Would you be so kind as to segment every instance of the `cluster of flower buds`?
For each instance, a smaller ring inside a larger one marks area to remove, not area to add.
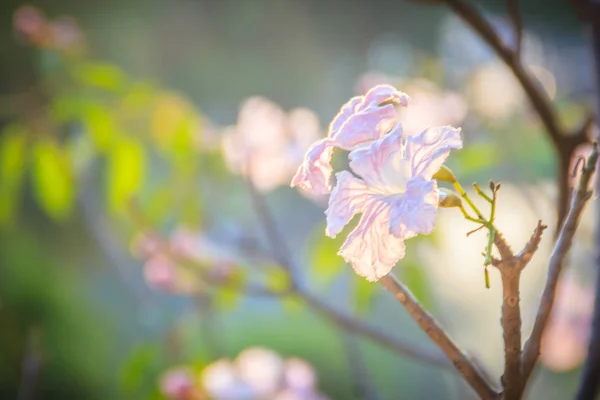
[[[409,96],[389,85],[379,85],[368,91],[365,95],[352,98],[341,109],[330,124],[328,136],[314,143],[308,151],[291,184],[314,193],[330,193],[329,206],[326,212],[327,225],[326,234],[334,238],[358,214],[362,214],[357,226],[348,236],[339,253],[347,262],[351,263],[356,273],[370,281],[376,281],[388,273],[405,254],[405,240],[420,234],[432,233],[440,200],[444,203],[448,202],[448,191],[441,195],[434,176],[440,169],[452,149],[459,149],[463,146],[460,130],[449,126],[429,127],[417,135],[406,135],[398,118],[398,108],[408,106]],[[348,151],[350,171],[346,170],[337,173],[335,187],[331,184],[333,169],[330,162],[335,147]]]
[[[161,379],[160,386],[162,392],[169,400],[192,400],[207,399],[230,400],[324,400],[328,399],[318,391],[316,372],[310,364],[299,358],[284,359],[273,351],[264,348],[254,347],[242,351],[235,360],[221,359],[207,366],[199,373],[195,373],[191,368],[185,367],[175,368],[166,372]]]
[[[14,28],[18,34],[34,45],[43,48],[47,48],[69,53],[75,53],[84,49],[84,38],[81,29],[75,20],[68,16],[62,16],[50,21],[42,11],[35,7],[28,5],[24,5],[17,9],[14,14],[13,21]]]
[[[237,260],[226,250],[222,248],[201,234],[180,227],[172,233],[168,241],[164,241],[152,232],[143,232],[135,238],[132,246],[134,255],[144,261],[144,276],[149,285],[163,291],[177,293],[196,293],[202,289],[203,285],[202,277],[207,275],[215,281],[224,280],[233,273]],[[189,263],[194,263],[194,266],[184,266]],[[198,267],[202,267],[202,271],[198,271]]]

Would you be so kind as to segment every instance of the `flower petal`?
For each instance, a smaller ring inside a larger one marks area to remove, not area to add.
[[[439,199],[439,193],[437,189],[437,184],[435,180],[427,180],[417,177],[408,181],[406,192],[402,195],[395,198],[392,203],[390,214],[390,229],[393,235],[399,238],[406,239],[416,236],[418,234],[427,234],[431,233],[434,227],[437,211]]]
[[[458,149],[462,148],[462,141],[460,133],[460,128],[454,128],[450,126],[441,126],[428,128],[419,134],[407,138],[405,156],[412,166],[413,176],[420,176],[426,179],[430,179],[439,169],[448,156],[451,149]]]
[[[339,253],[347,262],[351,263],[356,273],[370,281],[376,281],[390,272],[400,258],[404,257],[406,248],[403,239],[396,237],[390,233],[390,204],[386,201],[371,201],[365,210],[357,227],[350,234],[343,245]]]
[[[349,117],[353,115],[356,111],[357,106],[362,103],[364,96],[355,96],[342,106],[340,110],[329,125],[328,136],[335,136],[343,125],[348,119]]]
[[[329,146],[326,140],[321,140],[310,147],[306,154],[303,162],[300,166],[296,174],[293,178],[291,183],[291,187],[298,186],[315,194],[325,194],[330,192],[330,186],[329,181],[333,170],[330,164],[333,148]]]
[[[384,84],[378,85],[370,89],[364,96],[363,107],[379,106],[382,104],[392,104],[404,106],[407,106],[409,98],[407,94],[399,91],[391,85]]]
[[[330,237],[335,237],[352,218],[358,213],[362,212],[366,203],[373,195],[369,190],[366,184],[362,180],[355,178],[349,171],[342,171],[336,175],[337,183],[330,196],[329,201],[329,206],[325,212],[327,224],[326,231],[326,235]]]
[[[330,137],[332,145],[339,147],[345,150],[352,150],[359,144],[376,140],[383,135],[389,132],[396,124],[397,114],[394,106],[390,104],[382,107],[376,106],[366,108],[350,116],[335,134]]]
[[[407,181],[411,176],[409,169],[410,165],[402,162],[402,139],[401,128],[398,126],[395,130],[364,147],[353,150],[349,155],[351,169],[358,175],[365,180],[370,187],[377,188],[394,188],[404,191]]]

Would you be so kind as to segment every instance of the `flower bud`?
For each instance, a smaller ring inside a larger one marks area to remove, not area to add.
[[[434,179],[451,183],[455,183],[457,181],[455,176],[451,170],[443,164],[438,171],[433,175],[433,179]]]
[[[461,207],[462,203],[461,197],[456,193],[447,189],[441,188],[439,190],[439,207],[449,208],[454,207]]]

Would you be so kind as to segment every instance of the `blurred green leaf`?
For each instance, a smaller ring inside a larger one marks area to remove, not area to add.
[[[136,193],[141,189],[144,180],[146,167],[146,154],[141,143],[129,137],[121,137],[113,143],[108,156],[107,175],[106,179],[109,209],[113,212],[118,213],[126,210],[128,204]]]
[[[4,225],[13,221],[22,185],[25,169],[27,137],[27,132],[23,127],[16,125],[12,125],[4,129],[4,131],[0,136],[0,225]]]
[[[117,129],[116,122],[110,112],[105,108],[97,104],[89,104],[85,109],[83,115],[83,122],[86,133],[90,135],[97,149],[101,151],[107,150],[117,134]]]
[[[316,278],[320,281],[328,285],[332,283],[336,277],[340,275],[345,266],[345,262],[342,257],[337,254],[345,239],[345,235],[341,234],[337,235],[336,238],[332,239],[325,236],[325,226],[321,222],[313,232],[310,239],[311,267]]]
[[[68,215],[74,203],[75,191],[73,175],[69,161],[68,154],[61,149],[54,141],[47,139],[43,139],[34,144],[33,148],[32,173],[32,179],[34,194],[39,204],[42,208],[49,216],[58,221],[64,220]]]
[[[429,292],[429,282],[422,266],[418,262],[410,260],[405,260],[400,263],[398,270],[399,270],[400,279],[404,282],[411,291],[426,309],[430,309],[433,305],[431,296]]]
[[[491,168],[499,163],[497,144],[491,143],[476,143],[467,146],[459,152],[456,153],[456,157],[453,157],[454,162],[459,165],[456,169],[456,174],[468,174],[478,172],[483,169]]]
[[[299,296],[295,295],[288,295],[282,298],[282,305],[285,311],[291,314],[297,314],[303,311],[306,307],[304,301]]]
[[[270,268],[267,270],[266,283],[266,287],[274,291],[282,292],[287,290],[290,286],[290,280],[289,276],[287,272],[281,268],[276,266]]]
[[[366,279],[355,274],[353,274],[351,279],[353,298],[355,303],[355,307],[358,313],[363,314],[367,314],[370,310],[373,303],[374,297],[379,286],[372,282],[367,281]]]
[[[128,357],[124,362],[119,373],[119,382],[123,391],[128,394],[138,394],[143,391],[146,391],[156,384],[149,377],[155,375],[156,371],[160,364],[159,355],[159,347],[153,344],[140,345],[133,349]]]
[[[74,70],[75,77],[81,84],[111,91],[117,91],[125,84],[125,77],[122,71],[117,67],[108,63],[94,62],[86,62],[76,66]]]
[[[224,311],[234,309],[239,303],[242,297],[241,293],[237,290],[226,288],[221,288],[215,293],[214,297],[215,305],[218,310]]]

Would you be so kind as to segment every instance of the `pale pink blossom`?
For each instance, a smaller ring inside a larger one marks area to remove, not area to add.
[[[263,191],[268,191],[290,180],[308,147],[322,135],[319,119],[313,111],[305,108],[296,108],[286,112],[280,106],[268,99],[256,95],[244,101],[239,112],[237,124],[225,129],[222,144],[226,163],[233,172],[250,177],[257,188]]]
[[[292,187],[299,187],[315,194],[324,194],[330,192],[330,178],[332,173],[331,160],[333,149],[338,148],[348,151],[352,150],[359,146],[363,146],[378,139],[395,128],[400,129],[397,125],[397,106],[406,106],[408,102],[408,96],[389,85],[380,85],[373,88],[363,96],[357,96],[350,99],[341,109],[330,124],[327,137],[314,143],[307,152],[304,159],[291,183]]]
[[[284,360],[276,353],[268,349],[257,347],[247,349],[240,353],[235,363],[240,377],[245,382],[250,385],[261,398],[272,398],[282,386],[284,379]]]
[[[163,291],[169,292],[176,291],[178,284],[177,266],[166,256],[161,253],[150,258],[145,262],[143,270],[146,281],[150,286]]]
[[[241,352],[235,360],[222,359],[215,362],[206,367],[201,374],[202,386],[211,397],[217,400],[272,400],[277,399],[324,400],[328,398],[319,393],[317,386],[317,378],[314,369],[305,361],[298,358],[292,358],[285,360],[274,351],[260,347],[251,347]]]
[[[286,387],[296,393],[303,394],[313,393],[317,386],[317,376],[315,371],[309,363],[299,358],[291,358],[285,361],[285,369],[284,374]]]
[[[439,199],[436,181],[431,178],[439,169],[449,154],[450,150],[463,147],[459,129],[447,126],[429,128],[417,135],[403,139],[400,127],[367,146],[353,150],[350,154],[350,168],[358,177],[347,171],[337,173],[337,184],[331,194],[326,212],[327,220],[326,234],[334,238],[355,215],[362,214],[357,227],[351,232],[338,253],[347,261],[351,263],[356,273],[370,281],[375,281],[388,273],[405,254],[404,240],[420,234],[428,234],[433,230]]]
[[[132,246],[133,253],[144,261],[144,276],[149,285],[162,291],[178,293],[192,293],[197,291],[200,287],[199,275],[193,271],[177,264],[182,260],[196,262],[206,267],[205,272],[215,279],[224,279],[230,276],[239,261],[233,251],[214,242],[201,233],[180,227],[173,231],[168,241],[163,241],[152,232],[144,232],[137,235],[134,239]]]
[[[202,386],[209,395],[211,399],[220,400],[251,400],[258,399],[253,388],[241,379],[233,363],[229,360],[225,359],[221,359],[209,365],[202,371],[201,378]]]
[[[193,394],[197,390],[196,387],[195,377],[193,373],[189,368],[183,367],[172,369],[164,373],[160,381],[160,389],[163,395],[170,400],[182,400],[191,399]]]

